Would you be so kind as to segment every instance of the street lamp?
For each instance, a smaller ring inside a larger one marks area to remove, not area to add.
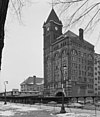
[[[65,77],[62,73],[62,67],[61,69],[61,80],[63,93],[62,96],[62,104],[60,113],[66,113],[64,105],[64,81]],[[63,66],[63,70],[65,74],[66,66]]]
[[[4,81],[5,90],[4,97],[5,95],[5,100],[4,104],[7,104],[6,99],[6,84],[8,84],[8,81]]]

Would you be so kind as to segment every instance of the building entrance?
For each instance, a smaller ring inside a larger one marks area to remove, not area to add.
[[[65,96],[63,92],[58,92],[57,91],[56,96]]]

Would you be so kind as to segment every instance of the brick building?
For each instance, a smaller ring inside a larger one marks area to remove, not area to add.
[[[38,78],[40,77],[32,76],[34,77],[29,77],[24,81],[20,84],[21,88],[21,92],[35,91],[38,91],[43,92],[44,84],[44,79],[42,78]]]
[[[100,95],[100,54],[96,54],[95,52],[94,57],[94,94],[96,95]]]
[[[46,95],[53,96],[62,95],[62,80],[63,82],[64,89],[65,93],[65,96],[69,96],[88,95],[93,95],[94,93],[93,89],[94,81],[94,46],[85,40],[84,39],[84,33],[83,29],[79,29],[79,35],[74,34],[74,33],[69,30],[66,33],[62,34],[62,27],[63,27],[62,23],[59,19],[57,15],[54,10],[55,9],[52,9],[46,21],[43,25],[44,39],[44,94]]]

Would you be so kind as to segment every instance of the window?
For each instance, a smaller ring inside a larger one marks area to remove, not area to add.
[[[97,90],[97,88],[94,89]]]
[[[97,75],[97,72],[95,72],[95,75]]]
[[[81,59],[79,57],[79,62],[81,62]]]
[[[79,68],[80,70],[81,66],[79,63]]]
[[[76,61],[76,57],[72,57],[72,61]]]
[[[100,71],[98,71],[99,76],[100,75]]]
[[[84,80],[86,83],[87,80],[84,76]]]
[[[100,64],[98,67],[100,71]]]
[[[100,76],[98,76],[98,80],[100,80]]]
[[[97,78],[94,79],[97,80]]]
[[[81,56],[81,52],[79,50],[79,56]]]
[[[95,67],[95,70],[97,70],[97,67]]]
[[[73,49],[71,52],[72,55],[77,55],[77,51]]]
[[[79,69],[79,75],[81,75],[81,71]]]
[[[97,95],[97,93],[94,94]]]
[[[100,90],[100,86],[98,86],[98,90]]]

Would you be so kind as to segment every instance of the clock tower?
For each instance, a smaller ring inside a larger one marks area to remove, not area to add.
[[[62,22],[60,21],[53,8],[52,9],[49,15],[49,16],[43,26],[44,36],[44,93],[47,95],[51,95],[48,93],[50,93],[49,89],[51,86],[52,84],[52,87],[54,82],[53,69],[53,59],[52,61],[53,57],[53,45],[57,40],[58,42],[57,38],[62,35]]]
[[[62,36],[62,23],[59,19],[54,10],[55,9],[52,9],[48,18],[47,17],[47,21],[46,21],[43,26],[44,32],[44,48],[48,48],[49,46],[55,42],[56,42],[57,36],[58,38],[61,34]]]

